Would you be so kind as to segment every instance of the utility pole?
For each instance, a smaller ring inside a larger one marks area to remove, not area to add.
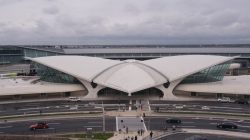
[[[103,118],[103,132],[105,132],[105,112],[103,102],[102,100],[102,106]]]

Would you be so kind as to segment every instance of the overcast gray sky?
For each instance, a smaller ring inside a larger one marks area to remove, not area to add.
[[[185,44],[228,43],[250,43],[250,0],[0,0],[0,44]]]

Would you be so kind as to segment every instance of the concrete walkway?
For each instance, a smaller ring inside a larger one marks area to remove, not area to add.
[[[147,137],[148,137],[150,132],[146,132],[141,136],[139,136],[137,132],[130,132],[127,134],[123,132],[120,133],[120,134],[117,132],[116,132],[113,137],[112,137],[107,140],[124,140],[124,139],[129,137],[129,138],[133,137],[137,136],[137,140],[142,140]],[[129,140],[131,139],[127,139]]]

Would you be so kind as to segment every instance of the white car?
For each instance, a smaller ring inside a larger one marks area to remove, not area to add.
[[[183,109],[185,105],[175,105],[173,106],[177,109]]]
[[[207,106],[202,106],[201,110],[202,109],[203,110],[207,110],[211,109]]]
[[[230,102],[231,101],[229,97],[221,97],[223,98],[218,98],[218,101],[221,102]]]
[[[69,99],[68,97],[69,101],[71,101],[76,102],[81,101],[79,97],[69,97]]]

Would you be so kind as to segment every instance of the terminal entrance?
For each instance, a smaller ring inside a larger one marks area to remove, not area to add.
[[[160,98],[164,95],[162,91],[158,89],[153,87],[154,88],[150,88],[142,90],[137,92],[131,93],[131,96],[129,96],[129,94],[125,92],[117,90],[110,88],[105,88],[100,90],[97,95],[99,96],[97,97],[122,97],[127,98],[125,97],[138,98],[147,98],[156,97]]]

